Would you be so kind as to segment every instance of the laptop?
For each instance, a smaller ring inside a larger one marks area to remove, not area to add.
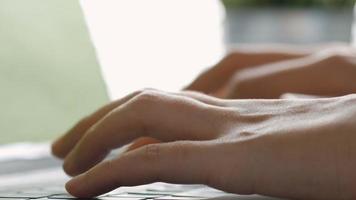
[[[62,170],[62,161],[53,157],[50,152],[50,141],[64,132],[77,120],[109,101],[105,86],[96,57],[78,2],[70,0],[43,1],[39,0],[24,1],[20,0],[1,0],[0,5],[0,25],[6,25],[7,29],[2,29],[0,33],[0,42],[2,46],[0,50],[0,84],[2,96],[0,103],[2,111],[0,117],[0,200],[49,199],[56,200],[76,198],[66,192],[64,185],[70,178]],[[154,183],[132,187],[122,187],[96,198],[103,200],[137,200],[156,199],[165,200],[204,199],[226,199],[247,200],[260,199],[271,200],[275,198],[263,197],[254,195],[246,196],[226,193],[203,185],[181,185],[165,183]],[[120,148],[111,154],[112,157],[121,152]]]

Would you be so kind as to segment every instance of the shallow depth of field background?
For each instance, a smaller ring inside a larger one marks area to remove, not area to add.
[[[224,53],[224,47],[241,43],[272,43],[311,44],[338,41],[348,43],[352,40],[353,0],[224,0],[226,10],[218,0],[170,0],[154,0],[150,1],[140,0],[112,0],[102,1],[86,0],[81,2],[70,0],[54,0],[45,2],[40,0],[1,0],[0,5],[0,143],[50,140],[62,134],[78,120],[112,99],[120,97],[130,91],[143,87],[156,87],[169,90],[178,90],[194,78],[200,71],[216,62]]]

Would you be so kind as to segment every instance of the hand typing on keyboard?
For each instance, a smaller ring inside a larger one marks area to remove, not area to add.
[[[233,193],[244,194],[258,194],[299,199],[340,199],[340,194],[345,199],[356,199],[356,179],[354,171],[356,164],[355,136],[356,128],[356,94],[332,98],[298,99],[277,99],[225,100],[194,92],[183,92],[171,93],[149,89],[136,92],[105,106],[82,120],[53,144],[53,154],[64,159],[64,170],[74,178],[66,184],[67,190],[73,195],[80,197],[92,197],[105,193],[122,186],[132,186],[160,181],[173,183],[204,184]],[[132,143],[128,151],[111,160],[102,161],[111,150]],[[151,138],[142,141],[142,137]]]

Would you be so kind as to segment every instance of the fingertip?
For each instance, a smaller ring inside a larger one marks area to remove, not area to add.
[[[87,195],[83,189],[83,183],[86,181],[83,181],[84,175],[80,175],[78,176],[73,178],[69,181],[66,183],[65,187],[68,193],[73,196],[76,197],[85,198],[89,198],[92,196]]]
[[[76,198],[77,196],[77,192],[75,190],[76,186],[75,188],[75,183],[73,183],[73,179],[72,179],[66,183],[65,186],[66,191],[71,195],[75,196]]]
[[[65,187],[68,193],[73,196],[79,198],[84,198],[86,199],[93,198],[100,195],[115,189],[115,187],[111,187],[104,184],[99,184],[101,183],[96,180],[92,181],[94,180],[92,179],[96,177],[90,177],[89,173],[84,173],[75,177],[68,181],[65,185]]]
[[[58,139],[52,143],[51,146],[51,151],[52,155],[53,155],[58,158],[62,159],[65,158],[66,154],[66,153],[67,152],[63,151],[61,139]]]
[[[78,171],[74,165],[74,163],[69,161],[66,158],[65,162],[64,162],[62,167],[63,169],[66,174],[73,177],[79,174],[80,173],[76,171]]]

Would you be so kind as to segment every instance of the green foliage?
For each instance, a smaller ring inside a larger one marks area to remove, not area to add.
[[[287,7],[346,7],[353,6],[356,0],[223,0],[224,4],[228,7],[239,7],[243,6],[248,7],[257,7],[261,6],[266,7],[270,6]]]

